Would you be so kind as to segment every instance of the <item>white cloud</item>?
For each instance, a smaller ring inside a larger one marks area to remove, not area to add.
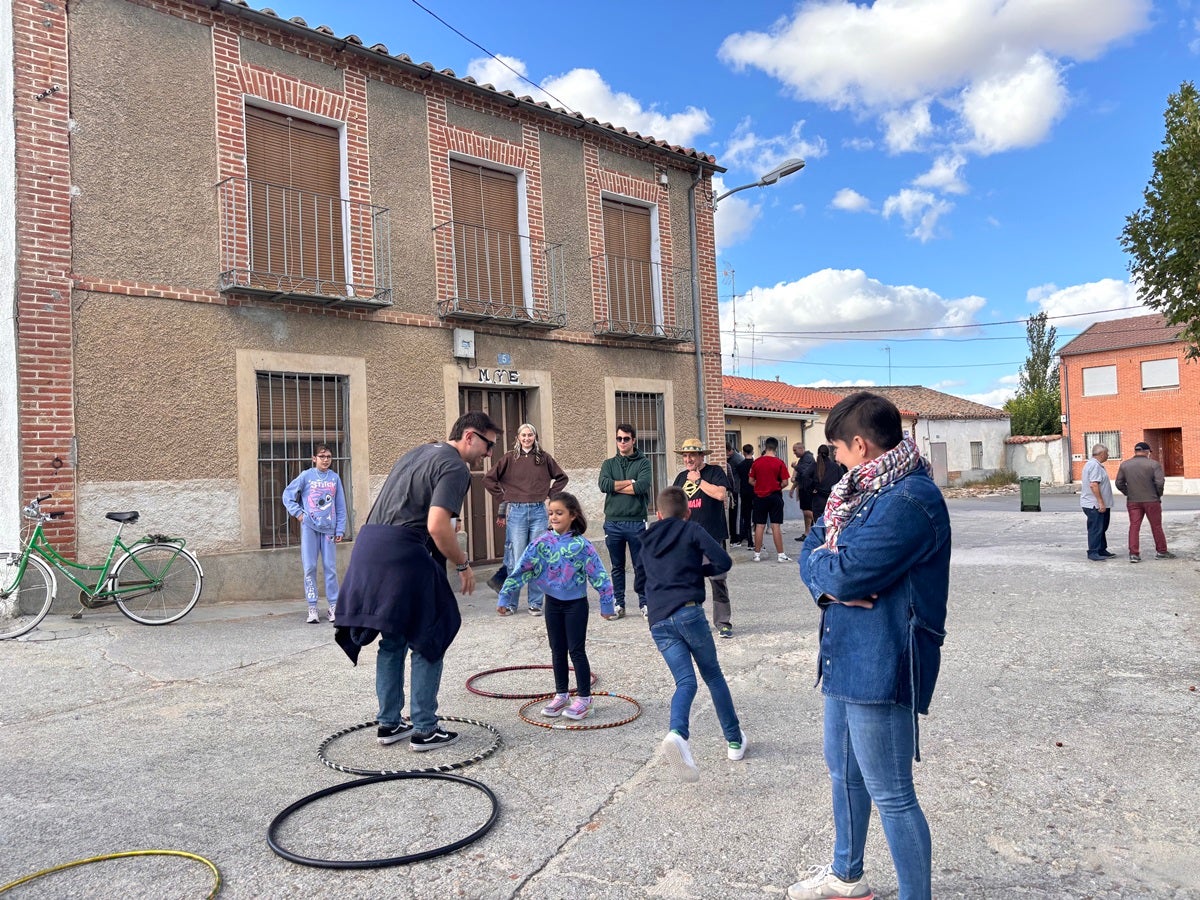
[[[1037,305],[1039,312],[1046,312],[1051,318],[1050,324],[1060,331],[1081,331],[1096,322],[1149,314],[1155,311],[1144,305],[1138,296],[1137,286],[1129,282],[1111,278],[1062,288],[1050,282],[1027,290],[1027,301]],[[1054,319],[1061,316],[1072,316],[1067,319]],[[1100,310],[1113,310],[1110,312],[1096,312]]]
[[[867,197],[850,188],[842,188],[835,195],[830,204],[832,208],[848,212],[857,212],[870,211],[871,204]]]
[[[735,129],[721,155],[721,162],[728,168],[742,169],[757,177],[768,172],[786,160],[797,157],[807,160],[812,160],[825,155],[827,148],[823,138],[808,139],[802,134],[805,123],[802,119],[796,122],[787,134],[764,137],[757,134],[752,130],[752,122],[748,118],[742,120]]]
[[[842,146],[848,149],[859,151],[872,150],[876,143],[871,139],[863,137],[856,137],[843,140]]]
[[[696,137],[709,131],[713,120],[704,109],[691,106],[681,112],[668,114],[660,111],[653,105],[646,107],[629,93],[615,91],[595,69],[577,68],[564,74],[550,77],[540,81],[540,86],[564,104],[588,117],[676,144],[690,146],[694,144]],[[473,59],[468,65],[466,73],[481,83],[489,83],[499,90],[510,90],[519,96],[530,95],[536,100],[558,105],[553,98],[548,97],[492,58]],[[523,75],[528,75],[526,63],[517,58],[501,55],[500,59]]]
[[[715,241],[718,254],[725,249],[740,242],[748,237],[761,214],[761,207],[752,203],[741,193],[723,199],[714,214]],[[713,176],[713,196],[718,196],[727,189],[721,177]]]
[[[718,57],[738,71],[754,67],[776,78],[799,99],[878,117],[892,152],[919,148],[941,133],[951,140],[966,139],[981,154],[1030,145],[1043,139],[1065,109],[1068,97],[1062,74],[1065,62],[1095,59],[1113,43],[1149,26],[1152,0],[878,0],[870,5],[847,0],[801,0],[791,15],[778,19],[768,31],[730,34],[721,45]],[[934,108],[950,119],[940,122],[930,114]]]
[[[962,154],[952,152],[940,155],[935,161],[929,171],[913,180],[912,184],[916,187],[934,189],[943,193],[962,194],[967,193],[967,186],[961,174],[966,161]]]
[[[897,153],[917,150],[925,139],[933,133],[934,128],[929,109],[930,100],[924,99],[912,104],[907,109],[886,111],[880,116],[885,132],[885,142],[890,152]]]
[[[999,409],[1003,408],[1005,402],[1013,397],[1016,392],[1016,387],[1001,387],[986,392],[969,394],[968,393],[954,394],[964,399]]]
[[[931,192],[908,188],[904,188],[884,201],[882,212],[883,218],[889,218],[893,215],[898,215],[910,229],[909,236],[916,238],[924,244],[935,237],[938,219],[953,209],[954,205],[948,201],[934,196]]]
[[[817,335],[802,336],[779,333],[884,328],[924,328],[934,335],[944,326],[970,324],[987,302],[977,295],[947,300],[931,290],[910,285],[888,285],[869,277],[861,270],[824,269],[794,281],[767,287],[753,287],[738,299],[737,310],[740,355],[748,359],[751,351],[749,325],[753,322],[756,338],[755,355],[765,358],[799,358],[809,350],[828,342]],[[733,328],[732,301],[723,301],[720,306],[722,331],[727,332]],[[727,358],[733,349],[730,335],[724,334],[724,354]]]
[[[930,385],[931,389],[942,391],[946,391],[951,388],[960,387],[967,383],[963,380],[955,380],[943,380]]]
[[[814,382],[809,382],[801,386],[817,389],[832,387],[869,387],[876,386],[876,382],[868,379],[844,380],[836,381],[828,379],[821,379]]]
[[[961,111],[963,122],[970,132],[969,146],[978,152],[985,155],[1038,144],[1047,136],[1052,126],[1065,112],[1069,98],[1060,66],[1041,53],[1030,56],[1017,70],[1004,72],[976,81],[963,90],[961,97]]]

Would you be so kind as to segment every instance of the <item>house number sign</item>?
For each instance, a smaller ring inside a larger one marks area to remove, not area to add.
[[[480,368],[478,371],[478,382],[486,384],[504,384],[517,385],[521,383],[519,370],[511,369],[490,369]]]

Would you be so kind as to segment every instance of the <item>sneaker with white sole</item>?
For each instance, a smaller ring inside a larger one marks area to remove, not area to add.
[[[755,552],[754,557],[754,562],[761,562],[761,553],[759,552]]]
[[[616,620],[624,618],[626,613],[625,605],[616,605],[612,616],[611,616],[610,620]]]
[[[791,561],[790,557],[784,553],[780,552],[777,557],[777,562],[782,563]]]
[[[728,759],[732,761],[738,761],[743,760],[748,743],[745,733],[741,730],[740,735],[740,741],[727,743],[727,751]]]
[[[379,744],[385,746],[395,743],[410,736],[414,730],[411,722],[401,717],[400,724],[393,726],[386,726],[380,725],[377,729],[377,739]]]
[[[577,696],[570,706],[562,711],[562,715],[576,721],[584,719],[591,714],[593,706],[593,700],[592,696],[584,697]]]
[[[685,782],[693,783],[699,781],[699,771],[692,755],[688,741],[674,731],[670,731],[662,743],[663,752],[666,759],[676,776]]]
[[[874,895],[864,878],[851,882],[843,881],[832,873],[832,863],[827,865],[810,867],[807,873],[809,877],[790,886],[787,892],[788,900],[872,900]]]
[[[564,710],[570,705],[571,701],[568,694],[556,694],[550,701],[541,711],[542,716],[554,718],[560,716]]]
[[[444,731],[439,727],[429,734],[413,733],[410,742],[410,751],[421,752],[432,750],[458,742],[459,736],[457,732]]]
[[[336,615],[336,607],[329,607],[327,614],[327,619],[331,624],[336,622],[335,614]]]
[[[641,606],[641,614],[643,618],[648,620],[648,606]]]
[[[316,607],[308,607],[308,611],[306,620],[306,624],[315,624],[319,623],[319,616]]]

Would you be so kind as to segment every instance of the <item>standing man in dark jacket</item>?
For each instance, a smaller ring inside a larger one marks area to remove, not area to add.
[[[673,486],[681,488],[687,499],[690,521],[700,525],[724,550],[728,534],[725,512],[725,502],[729,489],[729,483],[722,467],[707,463],[705,458],[709,451],[697,437],[685,440],[676,452],[682,455],[685,469],[676,476]],[[713,597],[712,622],[721,638],[732,638],[731,610],[726,574],[722,573],[710,578]]]
[[[747,443],[742,448],[743,457],[735,471],[737,478],[736,485],[740,495],[739,526],[738,530],[739,536],[745,541],[747,549],[754,550],[752,516],[754,496],[754,488],[749,479],[749,473],[754,460],[754,448],[752,444]]]
[[[616,441],[617,453],[602,464],[598,481],[599,490],[605,494],[605,542],[610,558],[610,570],[614,591],[614,620],[625,616],[626,548],[636,570],[641,547],[641,537],[645,530],[649,499],[652,488],[652,468],[649,460],[636,446],[636,430],[631,424],[623,423],[616,426]],[[644,593],[638,593],[639,609],[646,615]]]
[[[471,481],[470,464],[490,455],[500,429],[484,412],[469,412],[459,417],[445,442],[425,443],[403,456],[392,468],[355,543],[338,606],[335,639],[355,664],[361,648],[380,636],[375,687],[379,704],[377,739],[385,746],[409,737],[411,751],[426,751],[457,742],[458,733],[442,730],[438,724],[438,696],[444,656],[461,624],[461,615],[444,567],[447,560],[454,563],[464,595],[473,593],[475,582],[468,558],[459,545],[451,518],[458,516]],[[410,720],[403,718],[405,657],[411,652]]]
[[[796,499],[803,514],[805,533],[795,540],[803,541],[814,522],[813,503],[813,492],[809,485],[812,472],[816,464],[813,454],[807,450],[802,442],[795,442],[792,447],[795,460],[792,466],[793,477],[788,496]]]
[[[1147,442],[1138,442],[1134,448],[1134,456],[1120,464],[1115,481],[1116,488],[1127,497],[1127,509],[1129,516],[1128,548],[1130,563],[1140,563],[1140,530],[1143,517],[1149,521],[1156,549],[1156,559],[1172,559],[1176,556],[1169,551],[1162,523],[1162,505],[1161,500],[1165,486],[1165,474],[1161,465],[1150,457],[1151,448]]]
[[[730,488],[727,501],[728,513],[728,528],[731,546],[737,546],[741,541],[739,526],[740,498],[739,481],[737,473],[740,465],[744,458],[740,452],[730,443],[726,443],[726,465],[725,469]]]

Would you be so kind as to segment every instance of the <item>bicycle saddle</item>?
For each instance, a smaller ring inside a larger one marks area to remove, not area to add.
[[[139,511],[130,511],[128,512],[110,512],[106,513],[106,518],[115,522],[132,524],[137,522],[139,518]]]

